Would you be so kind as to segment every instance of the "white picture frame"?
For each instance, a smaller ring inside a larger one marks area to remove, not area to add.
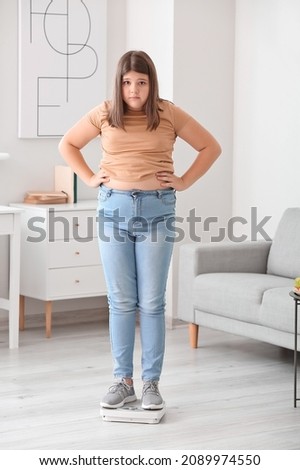
[[[19,0],[19,111],[18,134],[20,138],[54,138],[60,137],[79,119],[89,110],[105,99],[106,89],[106,0]]]

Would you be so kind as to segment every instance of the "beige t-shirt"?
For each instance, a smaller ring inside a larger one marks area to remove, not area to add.
[[[141,181],[151,177],[158,171],[174,171],[172,154],[176,138],[182,128],[192,117],[181,109],[170,102],[164,100],[159,103],[160,110],[160,123],[156,130],[147,130],[147,117],[143,111],[128,111],[124,117],[124,129],[116,128],[109,125],[107,119],[107,113],[111,105],[111,101],[106,101],[91,110],[87,115],[90,122],[99,129],[103,153],[101,162],[101,166],[113,179],[130,182]]]

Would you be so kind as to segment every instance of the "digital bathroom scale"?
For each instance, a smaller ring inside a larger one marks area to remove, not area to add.
[[[104,421],[126,422],[133,423],[158,424],[164,415],[166,411],[166,407],[165,402],[162,409],[154,410],[144,410],[141,406],[141,399],[131,403],[126,404],[122,407],[114,409],[100,407],[100,413]]]

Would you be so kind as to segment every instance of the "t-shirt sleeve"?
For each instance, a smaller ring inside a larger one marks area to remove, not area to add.
[[[171,106],[173,118],[173,123],[176,134],[178,134],[180,131],[191,118],[193,117],[179,107],[175,105],[172,104]]]
[[[103,103],[91,109],[86,115],[87,119],[96,127],[101,131],[101,128],[104,120],[107,119],[108,111],[106,102]]]

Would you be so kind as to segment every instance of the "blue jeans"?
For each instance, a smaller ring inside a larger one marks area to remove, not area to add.
[[[133,360],[135,336],[136,314],[139,313],[140,321],[140,332],[142,351],[142,380],[159,380],[162,368],[165,348],[165,292],[175,233],[175,209],[176,195],[173,189],[147,191],[135,190],[126,191],[110,189],[101,184],[99,189],[98,202],[98,234],[100,251],[108,293],[110,334],[111,345],[114,362],[114,377],[133,377]]]

